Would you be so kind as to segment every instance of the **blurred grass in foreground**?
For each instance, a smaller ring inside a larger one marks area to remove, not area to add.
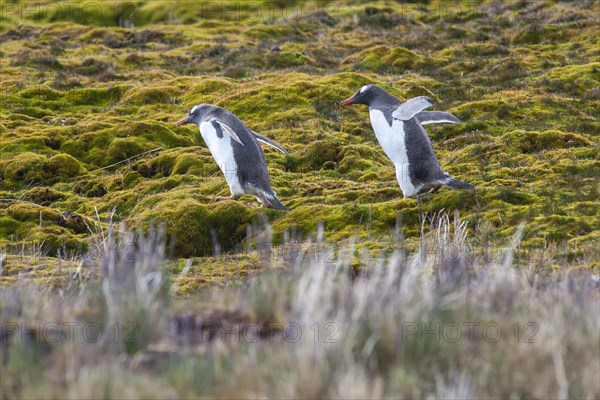
[[[99,233],[95,252],[69,271],[65,283],[52,290],[23,276],[0,291],[2,398],[165,398],[169,397],[366,398],[401,397],[464,398],[500,397],[527,398],[597,398],[600,394],[599,374],[600,306],[599,278],[588,270],[564,268],[554,272],[540,261],[518,269],[512,264],[521,229],[498,257],[488,260],[472,256],[465,222],[442,213],[428,217],[431,230],[421,236],[417,252],[406,252],[400,234],[394,253],[375,258],[353,243],[330,250],[320,228],[315,236],[300,242],[290,235],[275,249],[269,224],[256,225],[250,230],[258,271],[248,278],[231,275],[223,285],[197,289],[192,297],[174,295],[194,268],[191,260],[174,276],[165,265],[165,231],[151,228],[147,234],[108,230]]]

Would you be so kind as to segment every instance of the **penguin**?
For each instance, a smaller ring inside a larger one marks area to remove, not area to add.
[[[361,104],[368,105],[371,123],[378,141],[388,157],[395,165],[397,180],[405,198],[416,197],[435,192],[442,186],[462,190],[474,189],[473,185],[455,178],[443,171],[435,155],[433,146],[422,125],[437,123],[460,123],[456,117],[449,113],[434,111],[421,111],[435,104],[432,99],[424,96],[420,96],[403,103],[384,89],[374,84],[370,84],[362,87],[351,97],[341,102],[342,106],[353,104]]]
[[[280,145],[247,127],[238,117],[226,109],[211,104],[201,104],[193,107],[188,116],[177,122],[177,126],[192,123],[198,125],[201,135],[214,159],[223,173],[231,193],[231,197],[217,197],[215,201],[232,199],[236,200],[245,194],[252,195],[261,203],[261,207],[272,207],[283,210],[288,210],[278,199],[270,184],[270,178],[264,154],[258,142],[262,142],[275,148],[284,154],[289,155]]]

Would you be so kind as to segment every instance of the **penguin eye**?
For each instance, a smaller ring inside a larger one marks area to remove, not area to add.
[[[359,91],[362,96],[369,88],[368,84],[367,86],[363,86],[360,90],[361,91]]]

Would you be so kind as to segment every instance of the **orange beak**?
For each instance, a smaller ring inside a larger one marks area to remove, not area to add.
[[[345,100],[340,103],[341,106],[345,106],[353,103],[354,99],[354,96],[351,97]]]
[[[189,118],[187,117],[184,118],[177,122],[177,126],[180,126],[189,122]]]

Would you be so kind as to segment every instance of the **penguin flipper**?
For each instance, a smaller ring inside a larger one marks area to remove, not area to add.
[[[243,145],[242,141],[239,138],[235,131],[226,124],[215,118],[214,118],[207,121],[214,125],[215,123],[219,125],[225,133],[226,133],[234,140],[240,144]]]
[[[258,133],[259,132],[252,131],[253,134],[259,142],[266,144],[276,149],[282,153],[286,155],[290,154],[278,144],[270,139]]]
[[[418,113],[434,104],[434,101],[428,97],[424,96],[419,96],[405,102],[393,111],[392,116],[395,119],[405,121],[409,120],[415,116]]]
[[[424,111],[416,114],[415,117],[421,124],[421,125],[443,123],[452,123],[456,124],[461,123],[459,119],[453,115],[449,113],[437,111]]]

